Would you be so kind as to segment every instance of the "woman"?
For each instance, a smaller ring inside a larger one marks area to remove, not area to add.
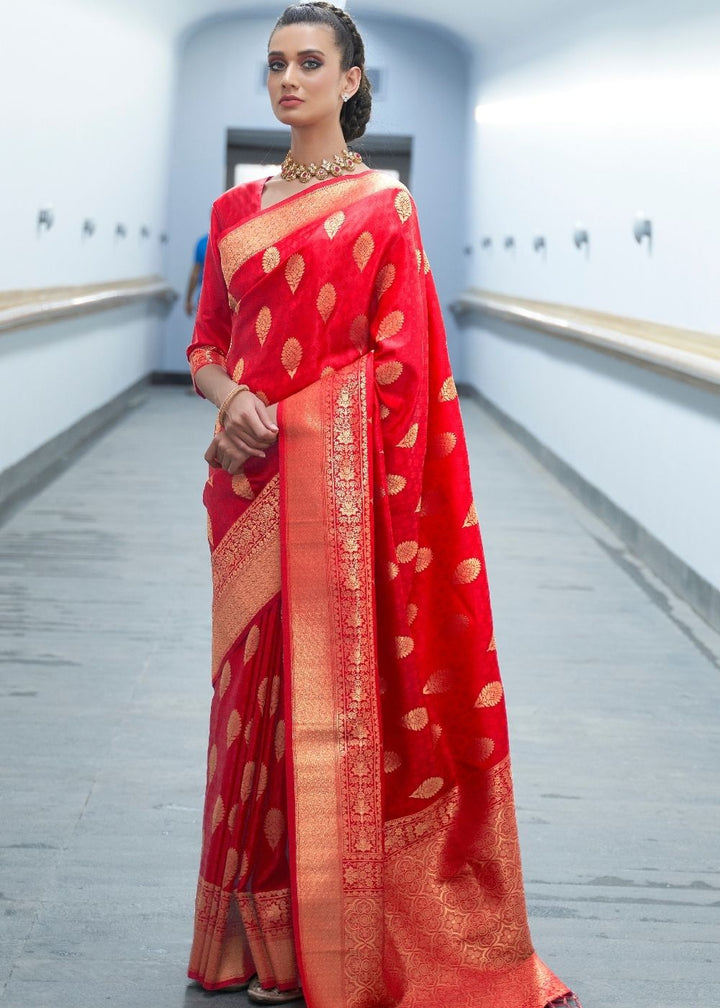
[[[371,107],[362,42],[349,15],[325,2],[288,7],[270,38],[268,88],[275,116],[291,128],[291,149],[280,176],[229,190],[213,206],[205,279],[189,358],[197,390],[219,406],[218,424],[206,457],[212,469],[205,490],[213,573],[213,694],[202,858],[190,976],[208,989],[249,987],[251,1000],[278,1003],[304,996],[310,1008],[448,1005],[540,1008],[572,997],[534,953],[529,938],[520,871],[504,709],[478,525],[471,494],[464,438],[438,304],[412,201],[405,188],[348,152],[345,143],[363,134]]]

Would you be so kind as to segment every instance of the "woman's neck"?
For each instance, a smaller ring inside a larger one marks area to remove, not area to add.
[[[325,159],[330,160],[346,148],[346,142],[343,137],[341,129],[339,128],[331,130],[293,129],[291,136],[291,151],[294,158],[298,163],[306,165],[313,163],[318,164]]]

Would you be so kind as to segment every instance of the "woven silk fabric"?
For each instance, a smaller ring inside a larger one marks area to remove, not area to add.
[[[309,1008],[419,1008],[433,1002],[469,1008],[541,1008],[569,991],[537,956],[531,944],[524,900],[508,749],[507,725],[481,541],[455,384],[450,370],[442,319],[413,201],[405,188],[381,173],[370,171],[318,184],[264,211],[260,207],[262,182],[226,192],[213,209],[204,283],[189,357],[192,370],[217,363],[267,403],[279,403],[279,444],[234,477],[213,469],[205,490],[213,571],[213,702],[202,864],[190,975],[208,987],[221,987],[258,973],[266,986],[303,986]]]

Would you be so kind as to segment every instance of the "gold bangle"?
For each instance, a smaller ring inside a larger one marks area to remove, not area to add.
[[[249,387],[246,385],[236,385],[227,395],[220,406],[217,419],[217,424],[222,427],[226,418],[227,409],[235,396],[244,391],[249,391]]]

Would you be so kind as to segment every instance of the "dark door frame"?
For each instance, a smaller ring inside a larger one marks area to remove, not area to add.
[[[234,186],[234,165],[240,163],[278,164],[282,162],[288,150],[288,133],[284,130],[257,130],[228,128],[226,139],[226,189]],[[413,137],[385,134],[368,134],[352,144],[353,149],[361,153],[366,164],[375,169],[394,169],[399,172],[400,180],[408,187],[410,183]]]

